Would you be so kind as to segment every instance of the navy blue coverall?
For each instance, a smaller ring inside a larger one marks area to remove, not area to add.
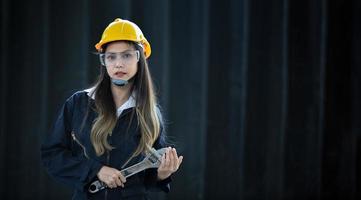
[[[88,185],[97,179],[97,174],[103,165],[119,169],[120,170],[123,165],[129,158],[139,144],[140,132],[137,123],[137,117],[134,113],[132,121],[131,119],[133,108],[125,109],[118,118],[116,125],[108,141],[115,149],[100,156],[96,156],[95,151],[90,140],[90,135],[92,124],[97,115],[94,109],[95,105],[94,99],[91,98],[86,91],[78,91],[66,100],[53,127],[51,134],[45,139],[41,147],[41,157],[44,166],[52,177],[56,180],[74,188],[73,199],[110,199],[148,199],[148,191],[160,191],[169,192],[171,179],[170,177],[161,181],[157,181],[157,173],[156,169],[148,169],[141,172],[128,178],[124,188],[120,187],[112,189],[105,189],[91,195],[88,191]],[[161,130],[160,135],[154,145],[155,150],[164,147],[164,140],[163,125],[161,125]],[[131,160],[124,168],[143,160],[144,156],[140,155]]]

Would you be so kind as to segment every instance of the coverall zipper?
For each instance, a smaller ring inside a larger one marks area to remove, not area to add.
[[[82,144],[81,143],[77,138],[76,139],[75,133],[73,130],[71,134],[73,139],[80,147],[81,145],[81,147],[83,150],[84,156],[88,159],[89,159],[89,155],[88,157],[85,146]]]

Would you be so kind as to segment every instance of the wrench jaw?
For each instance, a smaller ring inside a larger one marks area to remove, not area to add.
[[[154,150],[159,156],[159,160],[163,155],[164,154],[165,154],[167,150],[167,148],[162,148],[155,151],[154,149],[151,150]]]
[[[100,181],[94,181],[89,187],[89,189],[88,189],[90,193],[95,193],[101,190],[106,188],[107,187],[106,184]]]
[[[150,165],[151,168],[158,168],[160,166],[161,162],[161,158],[165,153],[167,149],[168,148],[164,148],[156,150],[153,148],[151,149],[147,152],[146,157],[148,158],[147,160]]]

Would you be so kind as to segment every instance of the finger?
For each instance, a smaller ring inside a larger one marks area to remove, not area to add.
[[[183,160],[183,156],[180,156],[178,160],[178,168],[180,166]]]
[[[124,188],[124,182],[121,181],[120,177],[118,177],[119,180],[121,184],[119,186]]]
[[[174,147],[175,164],[175,170],[177,170],[180,164],[178,155],[176,150]]]
[[[121,181],[119,176],[116,176],[114,181],[116,184],[116,186],[122,186],[123,185],[122,181]]]
[[[119,180],[120,179],[122,183],[125,183],[126,182],[126,178],[124,177],[120,171],[118,171],[117,175],[118,173],[118,176]]]
[[[177,152],[175,148],[172,149],[174,149],[175,157],[178,158]]]
[[[114,188],[114,184],[112,180],[111,179],[107,182],[109,183],[106,183],[109,188]]]
[[[169,148],[165,154],[165,167],[168,168],[169,168],[170,161],[169,157],[170,151],[169,153]]]
[[[119,179],[118,178],[117,174],[115,173],[113,173],[110,177],[110,181],[109,181],[111,186],[114,188],[115,187],[120,186],[121,183]]]
[[[175,148],[175,152],[177,157],[176,156],[177,160],[177,171],[182,162],[183,158],[183,156],[179,156],[179,158],[176,150]]]
[[[107,184],[111,185],[113,183],[113,179],[110,175],[107,179],[108,179]]]
[[[124,184],[126,183],[126,178],[122,175],[119,177],[122,183],[122,184],[124,188]]]
[[[165,164],[165,154],[163,154],[161,158],[161,163],[159,167],[161,169],[163,169]]]
[[[172,171],[176,171],[178,166],[178,158],[176,152],[174,148],[172,148],[171,159],[171,167]]]

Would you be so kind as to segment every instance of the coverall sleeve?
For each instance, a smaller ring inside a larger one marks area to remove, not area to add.
[[[71,145],[72,141],[71,136],[72,124],[71,122],[74,109],[74,95],[65,102],[65,103],[60,111],[58,116],[53,126],[51,133],[44,141],[41,147],[41,159],[43,165],[51,176],[56,180],[65,184],[73,187],[78,190],[83,191],[86,185],[92,181],[102,166],[102,164],[92,159],[89,159],[83,156],[76,156],[71,151]]]
[[[148,190],[155,191],[163,191],[167,193],[170,191],[171,176],[163,180],[159,181],[158,178],[157,174],[157,170],[156,168],[152,168],[145,171],[145,180]],[[166,143],[165,138],[166,135],[164,122],[161,114],[159,110],[160,109],[157,109],[158,112],[158,116],[160,120],[160,133],[158,138],[155,142],[153,146],[155,149],[159,149],[165,147],[166,147]]]

